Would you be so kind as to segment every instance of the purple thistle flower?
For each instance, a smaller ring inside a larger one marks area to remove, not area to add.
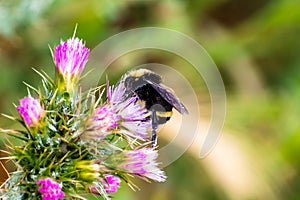
[[[166,177],[163,171],[158,168],[158,162],[157,164],[156,159],[158,156],[158,152],[155,150],[151,148],[145,148],[143,149],[136,150],[130,151],[125,151],[122,153],[126,155],[124,157],[125,162],[120,164],[118,168],[125,172],[133,174],[142,178],[147,178],[160,182],[164,182],[166,178]]]
[[[151,126],[150,121],[145,119],[150,115],[148,111],[143,104],[139,101],[138,96],[128,97],[130,98],[124,98],[126,95],[126,90],[124,87],[123,82],[120,82],[116,87],[112,86],[108,88],[107,97],[108,95],[108,101],[114,111],[117,115],[119,119],[119,125],[122,127],[121,132],[126,136],[134,138],[143,139],[141,140],[150,139],[148,134],[150,130]]]
[[[112,175],[108,174],[104,174],[105,179],[102,179],[101,181],[103,185],[106,192],[108,193],[112,193],[116,192],[118,188],[120,185],[121,181],[119,177]]]
[[[105,135],[111,133],[112,129],[113,129],[119,126],[120,128],[120,133],[121,133],[130,140],[131,138],[135,139],[137,138],[142,140],[149,139],[148,133],[149,133],[151,126],[150,121],[145,119],[149,114],[146,108],[138,101],[138,97],[134,96],[129,98],[124,98],[126,90],[122,84],[118,84],[114,89],[114,86],[108,87],[107,92],[108,102],[104,105],[97,108],[96,109],[92,117],[88,121],[86,129],[85,136],[90,136],[96,138],[101,139],[105,138]]]
[[[17,109],[19,113],[24,120],[27,125],[30,126],[34,126],[38,125],[40,119],[43,113],[43,110],[38,99],[35,99],[31,97],[24,97],[23,99],[19,100],[20,106],[17,106]]]
[[[42,193],[42,200],[54,200],[63,199],[64,197],[64,193],[61,189],[61,186],[56,182],[53,179],[49,178],[42,178],[35,183],[42,186],[38,189],[38,192]]]
[[[53,56],[54,62],[56,66],[57,71],[64,77],[65,85],[66,83],[66,88],[69,89],[71,85],[82,71],[87,61],[90,51],[89,49],[85,47],[84,43],[80,39],[76,38],[73,38],[69,39],[65,42],[61,41],[61,44],[56,47]]]
[[[65,42],[62,41],[60,45],[57,46],[54,52],[54,60],[57,70],[62,74],[66,74],[70,75],[74,74],[76,75],[80,73],[83,69],[87,61],[87,59],[89,55],[89,49],[85,47],[85,46],[81,40],[77,38],[73,38],[69,39]]]
[[[105,105],[97,108],[93,117],[94,127],[99,133],[100,131],[100,139],[106,133],[117,126],[117,121],[119,118],[114,111],[113,111],[111,106],[109,105]]]
[[[107,105],[100,106],[95,110],[93,115],[89,119],[87,122],[86,128],[83,137],[88,137],[96,139],[104,139],[106,135],[110,133],[110,131],[118,125],[117,123],[118,117],[109,104],[105,104]]]

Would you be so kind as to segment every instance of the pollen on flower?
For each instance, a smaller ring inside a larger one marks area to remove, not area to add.
[[[19,113],[24,120],[27,125],[30,126],[36,126],[38,123],[43,113],[43,110],[38,99],[35,99],[31,97],[24,97],[23,99],[19,100],[20,105],[16,107]]]
[[[60,185],[52,179],[50,178],[42,178],[35,183],[42,186],[38,189],[38,192],[42,193],[42,200],[54,200],[63,199],[64,197],[64,193],[61,189]]]

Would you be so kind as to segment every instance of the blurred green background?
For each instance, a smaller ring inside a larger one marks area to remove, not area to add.
[[[44,70],[54,75],[54,67],[48,45],[52,48],[60,42],[72,36],[75,25],[78,23],[77,36],[84,39],[88,47],[92,48],[107,38],[122,31],[137,27],[154,26],[169,28],[186,34],[198,41],[208,52],[216,63],[222,75],[227,94],[227,114],[222,136],[211,154],[200,161],[197,151],[192,147],[179,159],[165,169],[168,176],[167,183],[144,183],[135,179],[135,183],[142,189],[136,192],[132,191],[124,184],[117,194],[113,195],[114,199],[177,200],[181,199],[194,200],[205,199],[209,200],[242,199],[300,199],[300,181],[299,177],[300,167],[300,108],[299,104],[300,92],[300,0],[254,0],[250,1],[228,0],[122,0],[89,0],[83,1],[59,0],[0,0],[0,113],[15,114],[13,103],[27,94],[23,81],[35,86],[41,83],[38,77],[30,67]],[[171,55],[147,52],[144,58],[129,64],[125,59],[112,64],[111,70],[116,72],[110,75],[116,81],[124,71],[119,65],[133,66],[153,61],[171,66],[178,65],[179,61]],[[202,91],[202,86],[197,85],[197,77],[183,66],[178,68],[194,86],[196,91]],[[199,93],[199,101],[209,117],[209,95]],[[0,127],[13,129],[16,125],[1,116]],[[168,143],[167,134],[160,134],[161,139]],[[5,180],[6,175],[1,168],[1,183]],[[5,134],[1,134],[1,141],[4,141]],[[10,167],[11,163],[3,163]]]

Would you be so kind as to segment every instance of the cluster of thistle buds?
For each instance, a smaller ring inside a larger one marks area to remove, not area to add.
[[[138,100],[138,96],[133,95],[126,98],[124,85],[122,79],[115,85],[110,86],[108,81],[102,86],[98,86],[82,93],[80,85],[81,74],[87,61],[90,51],[81,40],[74,37],[62,42],[52,51],[53,60],[56,68],[56,73],[54,78],[41,71],[34,70],[42,79],[40,88],[36,88],[26,83],[29,95],[21,99],[16,107],[20,117],[5,116],[21,123],[24,128],[20,130],[8,130],[0,129],[4,132],[21,141],[20,145],[9,142],[7,146],[10,150],[6,159],[12,160],[16,166],[16,170],[10,173],[9,177],[0,189],[0,199],[38,199],[47,200],[70,199],[85,199],[85,195],[90,194],[98,195],[105,199],[110,199],[111,193],[116,192],[122,181],[129,185],[132,189],[138,188],[132,183],[134,176],[149,181],[163,182],[166,178],[164,172],[159,168],[157,160],[158,153],[155,147],[150,147],[150,140],[151,124],[149,120],[149,112]]]

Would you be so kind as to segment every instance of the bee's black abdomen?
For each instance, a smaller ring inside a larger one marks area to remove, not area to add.
[[[157,111],[171,111],[173,107],[173,106],[164,99],[150,84],[145,84],[144,86],[140,87],[135,91],[139,98],[144,101],[146,102],[146,108],[150,110],[153,105],[157,105],[157,104],[161,105],[164,109]]]
[[[157,112],[158,123],[161,124],[163,124],[170,119],[171,116],[162,116],[158,113],[164,113],[173,111],[172,110],[173,106],[162,97],[150,84],[144,84],[144,85],[136,89],[135,92],[138,95],[139,99],[145,102],[146,109],[149,110]]]

